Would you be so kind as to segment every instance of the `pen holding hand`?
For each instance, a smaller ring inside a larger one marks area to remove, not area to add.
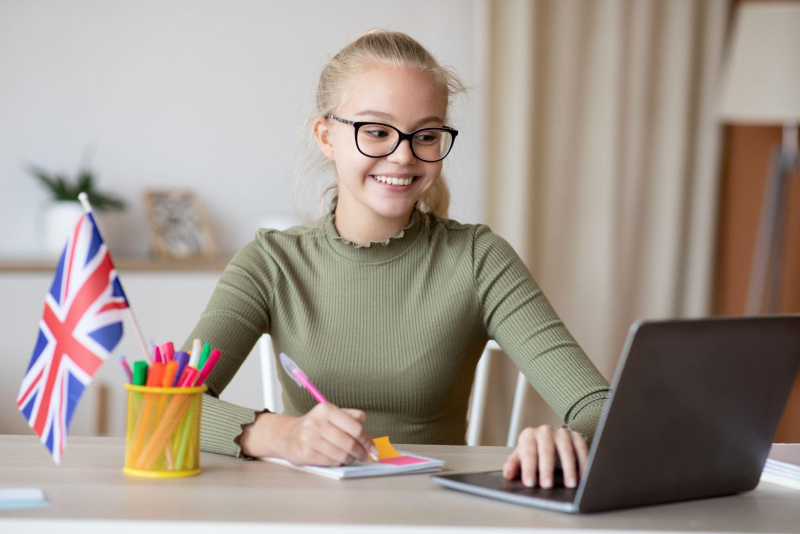
[[[329,402],[324,395],[317,389],[311,381],[294,361],[284,353],[280,353],[280,360],[283,368],[292,379],[301,387],[307,390],[319,403],[324,404]],[[369,438],[367,438],[368,444],[365,448],[370,459],[377,462],[378,460],[376,449],[374,445]],[[347,410],[343,410],[349,418],[355,418],[359,424],[363,424],[363,412],[359,412],[359,418],[353,415],[354,410]],[[343,428],[348,426],[346,421],[337,421],[333,418],[334,425]],[[352,430],[346,433],[353,435],[356,431]],[[363,432],[363,426],[360,431]]]

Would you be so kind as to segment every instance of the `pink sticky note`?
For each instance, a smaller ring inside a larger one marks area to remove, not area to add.
[[[425,462],[426,460],[409,456],[401,456],[397,457],[380,459],[379,462],[381,463],[394,465],[401,466]]]

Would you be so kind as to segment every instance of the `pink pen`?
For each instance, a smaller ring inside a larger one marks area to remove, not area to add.
[[[280,353],[280,360],[283,368],[292,379],[300,386],[304,388],[320,403],[328,403],[327,399],[322,394],[313,384],[295,362],[285,353]],[[369,451],[368,455],[372,461],[377,462],[378,458],[377,453]]]
[[[318,402],[322,403],[329,402],[322,394],[313,384],[295,362],[284,353],[280,353],[280,360],[283,368],[292,379],[300,386],[306,389]]]

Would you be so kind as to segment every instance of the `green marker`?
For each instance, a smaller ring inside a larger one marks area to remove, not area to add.
[[[207,341],[203,346],[198,365],[197,369],[200,371],[208,358],[211,350],[210,344]]]
[[[143,361],[134,361],[133,378],[133,385],[142,386],[146,385],[147,378],[148,372],[148,366],[147,362]]]

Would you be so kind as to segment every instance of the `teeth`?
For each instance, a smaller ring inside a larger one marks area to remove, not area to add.
[[[400,178],[383,176],[375,175],[374,178],[379,181],[391,185],[396,185],[405,186],[411,184],[413,178],[402,179]]]

